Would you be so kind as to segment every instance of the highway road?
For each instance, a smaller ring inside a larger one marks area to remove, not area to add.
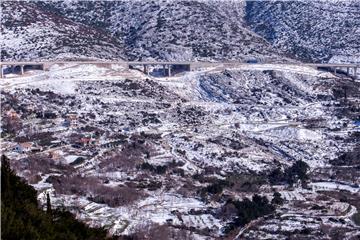
[[[344,68],[348,67],[352,68],[356,67],[360,67],[360,64],[350,63],[254,63],[232,62],[212,62],[178,61],[2,61],[0,64],[4,66],[9,65],[36,65],[43,64],[47,65],[60,64],[70,64],[68,63],[77,64],[108,64],[131,65],[183,65],[206,66],[217,66],[221,65],[228,66],[235,66],[258,65],[294,65],[299,66],[322,67],[333,67]]]

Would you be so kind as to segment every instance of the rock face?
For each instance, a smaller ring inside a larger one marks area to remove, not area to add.
[[[248,1],[246,4],[246,21],[252,30],[262,36],[274,46],[304,61],[310,61],[314,62],[327,61],[333,58],[338,59],[342,57],[343,60],[354,60],[354,54],[358,62],[360,58],[360,3],[354,0],[348,1]]]

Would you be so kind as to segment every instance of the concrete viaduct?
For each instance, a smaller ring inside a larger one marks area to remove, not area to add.
[[[45,62],[47,61],[39,62],[24,61],[22,62],[11,61],[7,62],[0,62],[1,78],[4,78],[4,67],[10,67],[12,72],[20,72],[20,74],[24,74],[25,70],[28,68],[46,70],[52,65],[57,64],[92,64],[101,66],[113,64],[123,66],[126,70],[135,66],[140,66],[145,74],[149,74],[149,66],[162,66],[164,74],[172,77],[172,70],[180,69],[183,71],[190,71],[203,68],[212,67],[233,68],[235,67],[259,65],[285,65],[306,66],[333,71],[335,74],[340,72],[349,76],[350,76],[350,69],[353,69],[352,73],[352,77],[356,79],[357,75],[357,70],[360,66],[360,64],[350,64],[316,63],[251,63],[229,62],[195,62],[155,61],[85,61],[61,61]]]

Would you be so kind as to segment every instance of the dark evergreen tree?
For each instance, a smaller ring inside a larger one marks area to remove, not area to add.
[[[286,178],[289,184],[292,185],[297,181],[298,178],[303,184],[308,178],[307,173],[309,169],[309,166],[304,162],[300,160],[298,161],[296,161],[286,172]]]
[[[277,205],[282,205],[284,203],[284,199],[282,198],[280,193],[278,192],[274,192],[272,201],[271,202],[272,204]]]
[[[277,168],[271,172],[268,176],[268,177],[270,184],[276,184],[287,183],[292,186],[295,183],[299,180],[304,184],[308,178],[307,171],[308,173],[309,167],[305,162],[304,162],[300,160],[295,162],[292,166],[288,168],[283,171],[279,168]]]
[[[47,195],[47,209],[46,210],[48,214],[51,214],[51,202],[49,193],[47,193],[46,197]]]
[[[275,169],[270,173],[268,177],[269,179],[270,184],[278,184],[284,181],[284,174],[281,170],[280,168],[277,168]]]

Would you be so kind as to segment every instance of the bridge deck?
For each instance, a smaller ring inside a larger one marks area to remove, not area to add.
[[[71,64],[69,63],[78,64],[109,64],[132,65],[183,65],[206,66],[216,66],[221,65],[236,66],[259,65],[294,65],[299,66],[322,67],[350,67],[352,68],[356,67],[360,67],[360,64],[351,63],[347,63],[341,64],[343,63],[254,63],[232,62],[201,62],[179,61],[8,61],[4,62],[0,62],[0,65],[40,65],[44,64],[48,65],[57,64]]]
[[[4,78],[3,66],[10,66],[15,67],[20,66],[21,75],[24,74],[24,70],[25,66],[40,66],[43,70],[47,69],[49,65],[58,64],[88,64],[105,65],[111,64],[122,65],[126,68],[133,65],[142,65],[144,68],[144,73],[149,75],[148,65],[163,65],[165,71],[167,65],[167,72],[168,76],[171,76],[172,66],[186,66],[188,72],[189,71],[199,68],[214,67],[231,68],[245,66],[267,65],[272,65],[277,66],[282,65],[287,66],[291,65],[296,66],[305,66],[319,68],[333,68],[335,73],[336,73],[337,68],[346,68],[348,76],[350,72],[349,69],[353,67],[353,75],[356,79],[357,75],[357,68],[360,67],[360,64],[356,64],[346,63],[342,64],[336,63],[254,63],[232,62],[201,62],[179,61],[10,61],[0,62],[0,68],[1,78]]]

